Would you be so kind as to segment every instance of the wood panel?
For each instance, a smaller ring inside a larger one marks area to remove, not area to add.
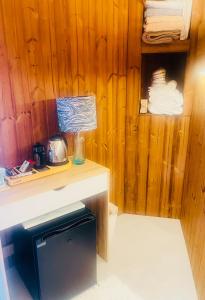
[[[111,200],[119,206],[120,211],[143,214],[159,215],[173,217],[179,216],[181,191],[182,186],[187,139],[188,119],[184,117],[180,119],[159,117],[142,117],[138,115],[139,107],[141,60],[141,38],[143,11],[143,0],[133,0],[58,0],[9,0],[0,2],[0,120],[0,166],[12,166],[31,156],[32,145],[38,141],[45,142],[50,136],[58,131],[56,117],[55,98],[61,96],[96,94],[97,98],[97,108],[98,130],[86,134],[86,149],[87,157],[104,165],[111,169]],[[68,135],[70,148],[72,152],[72,136]]]
[[[128,51],[127,74],[127,100],[126,107],[127,105],[126,122],[126,152],[125,167],[125,197],[124,210],[131,213],[135,212],[136,198],[136,193],[135,191],[137,180],[136,176],[137,172],[137,167],[135,161],[136,157],[137,145],[136,139],[137,129],[137,116],[139,109],[140,82],[141,60],[141,38],[143,15],[143,5],[142,1],[129,0],[129,16],[128,39]]]
[[[134,211],[138,214],[178,218],[181,211],[181,199],[183,183],[185,162],[188,138],[189,117],[170,117],[160,116],[142,115],[137,118],[135,139],[136,143],[136,148],[134,165],[135,169],[135,180],[128,180],[126,188],[127,193],[125,210],[130,213]]]
[[[0,166],[12,166],[31,156],[32,145],[36,142],[45,142],[50,136],[58,131],[57,125],[55,103],[52,99],[61,96],[96,94],[97,103],[98,130],[86,134],[86,147],[87,157],[109,167],[112,173],[111,195],[113,202],[118,203],[122,208],[124,199],[124,169],[126,84],[128,13],[128,0],[105,1],[101,0],[74,0],[70,1],[64,0],[9,0],[0,2],[0,105]],[[72,148],[72,138],[70,144]]]
[[[186,109],[184,116],[176,117],[169,117],[153,115],[139,115],[140,84],[141,62],[141,54],[143,51],[141,44],[142,19],[143,5],[142,1],[138,1],[136,7],[136,1],[129,1],[129,8],[128,48],[127,95],[126,135],[126,154],[125,163],[126,167],[125,178],[125,197],[124,208],[125,212],[157,216],[179,218],[181,211],[181,202],[188,137],[190,114],[187,109],[191,100],[189,97],[185,97],[185,105]],[[190,76],[187,76],[185,86],[187,86]],[[136,25],[135,20],[139,20]],[[146,69],[143,73],[146,74]]]
[[[204,56],[205,46],[205,20],[204,16],[205,10],[205,5],[204,1],[196,1],[195,6],[194,15],[195,17],[193,25],[194,34],[194,38],[192,41],[192,55],[195,59],[191,70],[195,81],[190,92],[194,97],[190,126],[189,143],[186,167],[186,173],[183,196],[182,207],[182,220],[181,220],[190,258],[199,298],[201,300],[205,300],[205,287],[204,283],[205,273],[205,241],[204,237],[205,233],[205,152],[205,80],[204,72],[205,68]]]
[[[158,44],[160,45],[154,44],[147,44],[143,42],[142,43],[142,53],[146,54],[155,53],[178,53],[183,52],[181,53],[188,52],[190,48],[190,40],[186,40],[182,41],[181,40],[179,41],[175,41],[174,43],[168,44]]]

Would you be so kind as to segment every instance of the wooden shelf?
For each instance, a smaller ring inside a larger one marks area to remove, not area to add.
[[[189,52],[190,46],[190,40],[187,40],[183,41],[177,41],[171,44],[167,44],[153,45],[147,44],[143,42],[142,43],[141,48],[141,52],[142,54],[157,53],[178,53],[182,52],[184,53]]]
[[[144,116],[154,117],[176,117],[174,118],[185,116],[183,114],[177,115],[173,115],[159,114],[145,113],[139,113],[139,117],[143,117],[141,116],[146,117]]]

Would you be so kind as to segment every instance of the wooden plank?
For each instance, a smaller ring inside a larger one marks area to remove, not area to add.
[[[175,53],[185,52],[183,53],[189,52],[190,48],[190,40],[185,40],[183,41],[175,41],[174,43],[168,44],[152,45],[142,42],[142,52],[143,54],[156,53]]]
[[[50,23],[52,19],[52,16],[48,13],[49,11],[49,2],[51,6],[52,1],[42,1],[38,1],[39,19],[39,29],[40,27],[39,36],[39,41],[41,54],[43,58],[42,61],[41,70],[44,84],[45,94],[45,99],[54,99],[56,95],[56,92],[53,85],[53,76],[52,72],[53,68],[52,61],[52,55],[53,55],[51,47],[50,27]]]
[[[57,54],[58,49],[56,29],[57,25],[60,20],[56,17],[56,13],[59,11],[55,9],[55,5],[56,1],[54,0],[49,0],[51,1],[47,1],[48,5],[48,11],[47,11],[49,26],[49,30],[50,50],[51,63],[52,81],[52,85],[48,87],[52,90],[53,90],[53,94],[57,97],[60,96],[59,89],[59,80],[60,76],[59,72],[59,68],[58,61],[59,63],[59,58]]]
[[[204,283],[205,271],[205,242],[204,238],[205,218],[205,194],[204,196],[205,188],[205,134],[204,130],[205,124],[205,102],[204,77],[197,69],[193,78],[193,67],[198,66],[203,69],[203,63],[205,46],[203,37],[205,25],[204,18],[205,8],[204,1],[198,0],[200,1],[194,1],[193,16],[191,35],[191,52],[189,66],[187,73],[187,83],[186,92],[188,97],[193,99],[189,106],[189,110],[191,113],[188,153],[186,165],[186,173],[182,203],[182,220],[181,220],[189,254],[199,299],[201,300],[205,299],[205,287]]]
[[[170,191],[172,187],[171,186],[172,183],[170,179],[172,178],[173,161],[172,160],[174,148],[173,150],[173,142],[175,135],[175,118],[171,117],[167,117],[167,121],[165,124],[165,128],[164,145],[163,150],[162,171],[160,200],[160,216],[164,217],[168,217],[169,213]]]
[[[150,135],[149,158],[149,164],[147,178],[148,182],[147,187],[147,201],[146,214],[155,216],[159,216],[160,203],[161,199],[160,198],[160,193],[162,173],[163,146],[164,142],[164,129],[165,125],[164,120],[161,123],[161,119],[156,117],[151,119]]]
[[[136,206],[136,185],[137,187],[136,176],[137,171],[136,168],[136,152],[137,142],[136,138],[137,132],[137,116],[139,109],[140,76],[141,58],[141,37],[142,25],[143,9],[143,5],[141,1],[129,0],[128,5],[128,47],[127,76],[127,92],[126,115],[126,131],[125,170],[125,211],[129,213],[135,212]]]
[[[169,203],[170,203],[169,208],[169,216],[176,218],[180,218],[181,214],[181,203],[183,188],[185,168],[187,149],[189,133],[189,127],[190,117],[185,117],[178,120],[175,127],[174,137],[173,144],[173,149],[172,164],[173,162],[172,171],[171,184],[170,188]]]
[[[9,69],[8,54],[6,45],[5,34],[4,22],[3,17],[3,10],[2,3],[0,3],[0,29],[1,27],[0,34],[0,45],[1,43],[0,52],[0,70],[1,68],[0,77],[0,103],[1,107],[0,112],[0,118],[1,120],[5,118],[5,117],[9,117],[14,115],[14,109],[12,99],[12,92],[10,84]]]
[[[136,213],[139,214],[146,215],[147,200],[148,180],[147,175],[149,171],[149,159],[150,137],[149,135],[150,131],[150,117],[148,116],[144,118],[139,118],[138,121],[137,134],[138,132],[137,141],[137,187],[136,208]]]
[[[100,256],[107,261],[108,261],[109,257],[109,228],[108,226],[109,222],[108,218],[109,218],[108,208],[109,200],[109,193],[105,192],[98,196],[88,200],[83,201],[90,210],[95,214],[97,222],[97,251]]]

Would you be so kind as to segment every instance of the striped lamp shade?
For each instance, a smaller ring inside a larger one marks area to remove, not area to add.
[[[59,98],[56,100],[57,106],[58,121],[59,127],[61,132],[76,132],[93,130],[97,128],[96,119],[96,101],[95,96],[80,96],[78,97]]]

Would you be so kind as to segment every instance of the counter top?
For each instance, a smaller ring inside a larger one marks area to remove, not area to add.
[[[109,189],[109,169],[87,159],[83,165],[74,165],[66,171],[36,180],[12,187],[0,192],[0,230],[2,230],[47,213],[81,200],[106,191]]]

